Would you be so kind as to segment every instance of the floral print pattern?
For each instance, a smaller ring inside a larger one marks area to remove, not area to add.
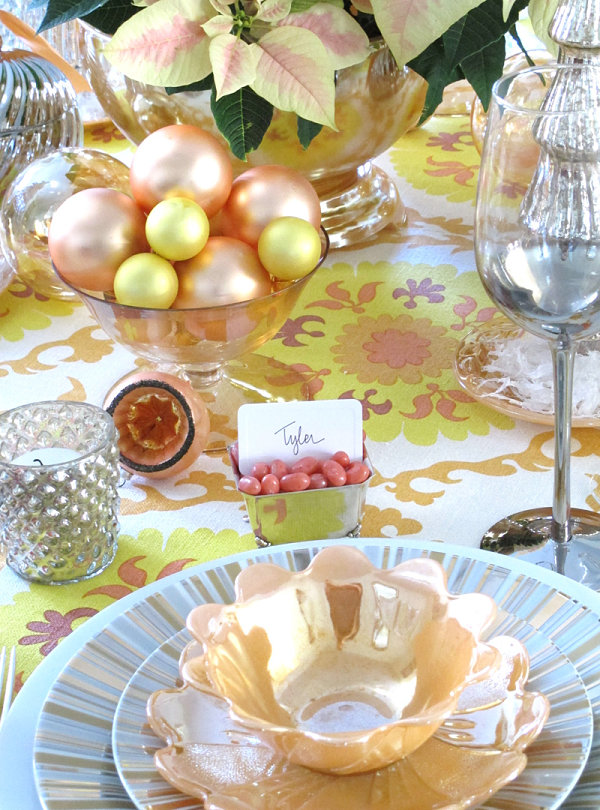
[[[378,382],[383,385],[393,385],[398,382],[414,385],[420,383],[426,377],[439,377],[443,369],[451,368],[458,342],[454,336],[446,336],[446,328],[434,325],[428,318],[414,319],[408,315],[391,316],[383,313],[376,318],[363,316],[353,324],[345,326],[332,350],[344,372],[355,374],[360,383]]]
[[[72,314],[77,307],[82,305],[78,302],[64,301],[48,298],[37,293],[18,279],[12,281],[4,292],[0,296],[0,345],[3,341],[16,342],[22,340],[28,331],[45,329],[51,325],[53,317],[68,316]]]
[[[73,608],[63,615],[58,610],[44,610],[44,621],[29,621],[26,626],[35,635],[25,636],[19,639],[19,644],[24,645],[40,644],[40,655],[48,655],[58,644],[60,640],[70,634],[73,630],[73,623],[78,619],[95,615],[98,611],[92,608]]]
[[[306,375],[312,396],[353,397],[362,403],[367,436],[377,441],[386,441],[402,433],[409,441],[419,444],[432,444],[440,434],[456,440],[464,440],[472,433],[480,435],[491,427],[510,428],[513,422],[483,406],[479,406],[457,386],[453,368],[457,347],[463,336],[475,326],[498,317],[498,311],[487,298],[475,272],[458,273],[456,266],[446,264],[435,266],[402,262],[396,264],[360,262],[356,268],[339,262],[334,265],[336,278],[332,279],[328,268],[319,271],[305,288],[299,305],[280,331],[262,350],[291,365]],[[304,359],[301,363],[294,362],[299,355]]]
[[[333,252],[311,277],[278,334],[258,350],[274,373],[268,384],[285,386],[287,374],[303,376],[303,395],[317,399],[353,398],[361,404],[366,442],[376,461],[363,514],[363,537],[419,536],[430,529],[428,507],[439,506],[438,521],[467,476],[470,484],[479,477],[482,488],[521,471],[550,474],[551,461],[542,451],[552,436],[547,432],[523,441],[523,451],[510,453],[496,447],[515,426],[515,420],[473,400],[459,387],[452,365],[457,345],[473,327],[499,318],[476,273],[473,249],[473,205],[479,160],[466,118],[439,117],[405,135],[384,156],[396,172],[399,190],[409,189],[406,226],[386,229],[374,246]],[[20,683],[80,625],[106,607],[151,583],[205,562],[255,548],[255,538],[244,519],[245,508],[225,459],[211,456],[170,481],[153,482],[134,475],[121,490],[122,531],[115,561],[96,578],[60,589],[20,582],[1,604],[2,643],[16,645]],[[4,408],[17,396],[24,400],[54,396],[102,402],[126,353],[127,371],[141,362],[108,338],[81,303],[44,299],[16,278],[0,296],[0,391],[4,391]],[[89,125],[85,145],[125,156],[129,145],[110,123]],[[516,183],[504,192],[517,201],[521,190]],[[598,480],[594,480],[594,505],[600,501]],[[587,452],[598,454],[598,447],[586,440]],[[380,461],[391,441],[390,460]],[[439,458],[437,442],[445,454]]]
[[[425,190],[428,194],[445,197],[448,201],[466,203],[473,207],[480,160],[479,155],[474,145],[469,123],[459,116],[441,116],[432,119],[422,128],[414,130],[398,141],[390,151],[392,164],[397,174],[417,189]],[[425,165],[406,157],[414,152],[416,148],[421,148],[425,156]]]

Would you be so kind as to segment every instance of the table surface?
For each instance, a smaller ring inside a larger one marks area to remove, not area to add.
[[[408,133],[376,161],[394,177],[407,209],[408,221],[403,229],[386,228],[371,245],[333,251],[305,288],[284,329],[259,351],[306,374],[315,399],[355,398],[362,402],[367,449],[375,472],[368,489],[361,534],[365,537],[402,537],[477,547],[484,530],[507,513],[550,503],[552,488],[552,431],[547,427],[516,420],[470,398],[458,383],[452,368],[458,344],[474,327],[500,317],[483,290],[476,271],[473,247],[474,202],[479,164],[467,116],[436,116],[421,128]],[[17,646],[18,689],[44,658],[87,619],[142,586],[196,564],[256,547],[225,452],[204,456],[180,475],[159,482],[134,476],[121,489],[121,531],[116,561],[101,575],[78,584],[55,587],[27,583],[6,567],[0,573],[0,643]],[[45,299],[16,279],[0,297],[0,410],[44,399],[72,399],[101,404],[112,383],[136,367],[136,357],[108,338],[81,303]],[[574,430],[572,485],[572,505],[599,510],[598,438],[594,429]],[[87,128],[86,144],[124,157],[130,146],[109,123],[98,123]]]

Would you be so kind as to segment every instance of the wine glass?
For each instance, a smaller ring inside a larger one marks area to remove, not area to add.
[[[570,508],[570,450],[573,365],[577,343],[600,332],[600,67],[588,64],[563,64],[529,68],[504,76],[494,85],[484,144],[475,215],[475,252],[480,278],[493,301],[520,328],[547,341],[552,354],[555,401],[555,442],[553,508],[536,508],[512,515],[496,523],[483,537],[482,548],[522,555],[532,562],[551,568],[595,588],[600,588],[600,514]]]

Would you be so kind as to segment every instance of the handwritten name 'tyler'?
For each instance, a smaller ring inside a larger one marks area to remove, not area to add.
[[[296,422],[292,421],[275,431],[275,435],[283,433],[283,442],[286,447],[292,447],[292,453],[297,456],[300,448],[307,445],[316,445],[324,441],[324,438],[317,438],[311,433],[304,432],[301,424],[296,428]]]

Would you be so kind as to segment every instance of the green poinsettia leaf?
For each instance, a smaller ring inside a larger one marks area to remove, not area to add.
[[[45,14],[43,19],[38,28],[38,33],[42,32],[62,23],[67,22],[86,15],[103,6],[106,0],[48,0]]]
[[[503,51],[505,34],[514,26],[521,10],[527,6],[529,0],[516,0],[507,18],[503,17],[502,5],[495,0],[486,0],[451,26],[442,36],[432,43],[417,57],[409,62],[409,66],[426,79],[429,85],[422,121],[431,115],[441,101],[444,88],[453,82],[465,77],[468,70],[468,79],[478,94],[483,94],[482,102],[488,101],[492,83],[501,75],[504,62],[499,55]]]
[[[449,84],[464,78],[461,68],[457,66],[450,71],[440,59],[436,59],[433,53],[433,48],[429,47],[427,52],[409,63],[410,67],[425,78],[428,84],[423,110],[418,124],[423,122],[433,114],[442,101],[444,89]]]
[[[517,20],[521,10],[527,7],[529,0],[516,0],[506,18],[504,18],[502,6],[495,0],[486,0],[447,30],[443,37],[445,56],[448,64],[451,68],[462,63],[466,59],[499,40],[504,39],[505,35]]]
[[[210,74],[203,79],[189,84],[171,87],[166,87],[165,90],[169,96],[170,95],[182,92],[201,91],[213,90],[214,86],[214,80],[212,74]]]
[[[305,119],[297,115],[297,133],[300,144],[305,149],[307,149],[314,138],[321,132],[323,125]]]
[[[94,11],[82,17],[88,23],[104,33],[112,35],[119,27],[123,23],[139,11],[140,9],[127,0],[109,0]]]
[[[461,66],[464,76],[471,85],[482,103],[483,107],[487,110],[491,97],[492,84],[502,73],[505,60],[505,42],[502,38],[463,60]]]
[[[273,106],[255,93],[248,87],[242,87],[236,92],[223,97],[217,100],[214,90],[211,96],[211,108],[217,127],[227,141],[234,156],[240,159],[245,160],[247,154],[259,146],[271,122],[273,113]]]

